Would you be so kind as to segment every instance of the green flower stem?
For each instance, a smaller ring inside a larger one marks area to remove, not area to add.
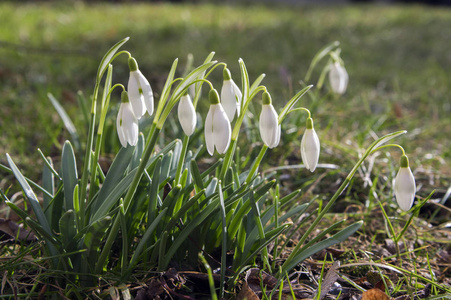
[[[263,145],[258,156],[257,157],[254,161],[246,179],[245,182],[249,183],[257,172],[260,164],[269,146]]]
[[[88,137],[85,154],[85,159],[83,167],[83,171],[81,180],[80,193],[79,195],[80,217],[82,221],[82,224],[84,224],[83,220],[85,216],[85,209],[88,203],[87,194],[87,189],[89,173],[88,172],[90,165],[95,171],[96,165],[91,163],[91,154],[93,145],[94,137],[96,115],[97,101],[98,94],[100,86],[101,80],[103,76],[105,69],[99,68],[96,79],[93,95],[91,109],[91,117],[89,122]],[[109,61],[107,65],[112,63],[119,55],[124,54],[128,54],[129,57],[132,57],[128,51],[120,51],[113,56]],[[127,39],[122,41],[127,41],[128,37]]]
[[[243,105],[242,110],[234,126],[232,133],[231,139],[231,143],[229,148],[224,159],[220,173],[219,179],[223,181],[225,178],[226,173],[229,167],[235,152],[240,128],[245,116],[246,112],[251,101],[257,94],[257,90],[260,91],[266,91],[266,88],[257,88],[256,92],[252,93],[248,99],[243,99],[244,107]],[[257,167],[258,169],[258,164]]]
[[[92,102],[91,111],[91,115],[88,132],[88,138],[86,146],[85,157],[81,182],[80,192],[79,197],[80,195],[79,201],[81,224],[84,224],[85,210],[87,205],[86,192],[87,192],[88,176],[89,176],[88,171],[91,164],[91,155],[94,137],[95,122],[96,116],[96,112],[97,98],[100,84],[100,80],[97,80],[95,85]]]
[[[302,107],[297,108],[293,109],[287,112],[290,113],[297,111],[303,111],[307,112],[308,116],[308,118],[311,118],[311,114],[310,110],[307,110],[309,109]],[[281,121],[279,121],[279,124],[281,124]]]
[[[155,123],[153,123],[149,133],[149,138],[146,144],[145,152],[143,154],[137,171],[123,201],[124,205],[124,211],[125,215],[127,212],[142,176],[153,151],[161,128],[158,128]],[[102,270],[105,263],[106,259],[110,253],[111,248],[117,236],[118,231],[120,226],[119,217],[116,217],[108,236],[106,242],[100,255],[95,269],[95,274],[100,274]]]
[[[127,212],[142,175],[143,175],[148,162],[151,156],[159,134],[162,128],[157,126],[153,123],[150,131],[148,141],[147,141],[145,150],[141,158],[141,160],[136,173],[124,199],[124,208],[125,212]]]
[[[125,91],[125,87],[121,84],[115,84],[109,91],[105,98],[105,102],[101,104],[101,114],[99,123],[98,128],[96,141],[94,154],[93,159],[91,162],[91,166],[90,181],[92,184],[95,180],[97,174],[96,169],[97,163],[99,159],[102,142],[104,125],[109,105],[111,94],[115,88],[120,87]],[[89,200],[93,198],[95,192],[95,188],[91,188],[89,192],[89,196],[87,200],[87,204],[89,207]],[[85,211],[84,215],[87,213]]]
[[[324,216],[330,209],[341,194],[346,188],[357,171],[364,161],[372,152],[374,147],[380,143],[386,141],[391,138],[395,137],[400,134],[405,133],[402,131],[389,134],[384,136],[373,142],[360,159],[354,166],[344,181],[325,207],[318,215],[313,223],[309,227],[299,241],[287,259],[282,266],[282,269],[291,262],[294,258],[299,252],[299,249],[304,243],[312,231],[313,231]],[[282,276],[282,274],[278,274],[278,277]]]
[[[377,149],[372,150],[370,154],[374,154],[372,153],[379,151],[384,148],[391,147],[396,147],[400,149],[402,151],[402,155],[406,155],[405,151],[403,147],[397,144],[386,144],[388,145],[384,145],[376,148]]]
[[[189,141],[190,137],[185,135],[183,140],[181,152],[177,167],[175,176],[174,181],[175,185],[173,186],[177,186],[178,183],[179,185],[180,177],[182,172],[183,166],[185,162],[185,158],[187,151]]]

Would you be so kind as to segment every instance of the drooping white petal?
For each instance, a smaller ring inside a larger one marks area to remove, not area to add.
[[[395,179],[395,194],[397,202],[399,206],[402,210],[407,211],[411,208],[415,197],[416,190],[416,186],[414,177],[409,167],[401,167],[399,170],[397,175]]]
[[[117,119],[117,131],[120,142],[123,147],[127,147],[127,143],[133,146],[136,145],[138,138],[138,121],[135,116],[133,112],[132,108],[129,102],[121,103],[118,114]]]
[[[128,83],[128,96],[135,115],[139,120],[144,114],[145,114],[146,110],[143,93],[142,94],[142,89],[139,82],[139,71],[131,71]]]
[[[213,130],[214,142],[216,149],[218,153],[222,154],[226,152],[230,144],[231,136],[231,125],[226,113],[221,104],[216,104],[217,107],[215,108],[213,116]]]
[[[123,103],[124,108],[123,111],[122,115],[123,121],[122,125],[125,137],[127,141],[131,146],[135,146],[137,143],[139,131],[138,126],[138,121],[134,114],[131,106],[130,103]]]
[[[124,146],[124,149],[127,145],[127,141],[125,136],[124,133],[122,125],[123,125],[123,120],[122,116],[123,112],[123,105],[120,105],[118,112],[116,123],[117,127],[117,131],[120,142],[123,148]]]
[[[196,113],[193,104],[189,95],[185,95],[180,98],[180,100],[178,106],[178,118],[184,132],[187,136],[191,136],[194,132],[197,118],[196,117]]]
[[[260,133],[261,137],[263,141],[269,148],[273,148],[277,146],[280,140],[280,127],[278,123],[278,116],[274,108],[271,104],[266,104],[262,106],[262,111],[260,115],[259,125]]]
[[[306,129],[301,142],[301,154],[303,162],[307,169],[313,172],[316,168],[318,162],[320,150],[320,144],[319,139],[313,127],[312,129]]]
[[[240,109],[241,92],[232,79],[228,80],[224,80],[223,85],[221,91],[221,103],[230,121],[232,121],[236,112],[239,116]]]
[[[207,149],[208,153],[211,155],[215,154],[214,153],[214,145],[213,124],[213,117],[216,106],[217,105],[210,105],[209,111],[208,111],[205,123],[204,132]]]
[[[148,81],[144,76],[139,70],[136,70],[137,74],[139,86],[141,88],[142,94],[142,95],[146,109],[149,115],[152,115],[154,110],[154,101],[153,92],[150,85]]]
[[[345,68],[340,63],[336,62],[333,64],[331,64],[329,74],[329,79],[331,86],[333,92],[339,94],[344,94],[347,88],[349,77],[347,72]]]

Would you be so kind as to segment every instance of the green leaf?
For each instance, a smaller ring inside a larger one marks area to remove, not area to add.
[[[286,115],[289,113],[292,108],[299,100],[299,99],[313,87],[313,85],[308,85],[310,86],[305,87],[289,100],[289,101],[284,107],[282,111],[279,115],[279,124],[281,124]]]
[[[120,183],[123,178],[128,165],[129,165],[131,159],[135,148],[133,147],[128,147],[124,148],[122,146],[112,163],[105,178],[105,180],[100,190],[99,190],[97,198],[93,201],[95,201],[92,205],[92,209],[95,211],[105,202],[107,198],[116,187]]]
[[[162,259],[159,265],[161,269],[165,269],[176,252],[183,243],[187,240],[189,236],[194,230],[198,229],[201,224],[205,221],[207,217],[211,216],[214,211],[218,208],[219,201],[213,201],[208,205],[190,222],[186,224],[185,223],[185,227],[175,239],[172,244],[168,251],[165,253],[163,258],[159,257]]]
[[[105,217],[100,219],[93,223],[89,228],[87,232],[84,237],[83,244],[87,248],[87,252],[82,255],[86,255],[88,265],[94,267],[97,260],[97,253],[99,252],[100,248],[104,235],[111,223],[112,219],[109,215]]]
[[[323,58],[331,51],[335,48],[339,46],[339,42],[337,41],[335,41],[327,45],[316,54],[312,60],[306,75],[305,80],[307,82],[310,80],[311,74],[317,63]]]
[[[46,163],[43,168],[42,181],[43,188],[51,195],[53,196],[55,191],[54,190],[55,186],[54,177],[54,173],[49,169],[52,168],[53,170],[52,161],[50,157],[47,158],[44,158]],[[44,194],[43,197],[43,201],[44,211],[49,224],[51,224],[52,208],[53,208],[50,204],[53,199],[54,198],[46,194]]]
[[[13,173],[21,186],[26,198],[31,206],[36,217],[39,223],[48,235],[52,236],[52,231],[49,226],[48,222],[44,213],[36,196],[30,186],[9,155],[10,154],[6,154],[8,162],[10,166]]]
[[[250,88],[250,92],[248,92],[252,95],[254,92],[258,87],[263,79],[265,78],[266,74],[261,74],[254,82]]]
[[[59,223],[59,227],[61,239],[61,241],[66,252],[72,251],[77,249],[69,249],[68,246],[72,241],[77,233],[76,224],[76,218],[75,214],[73,210],[69,210],[60,218]]]
[[[128,269],[126,273],[127,274],[132,271],[132,270],[137,263],[139,258],[141,254],[148,242],[150,237],[151,237],[160,221],[165,215],[167,211],[167,208],[164,208],[158,215],[147,228],[138,245],[136,249],[131,258]]]
[[[114,46],[109,49],[102,59],[98,69],[96,81],[97,79],[97,82],[100,82],[101,78],[103,75],[111,60],[121,46],[129,40],[129,37],[128,37],[124,39],[115,44]]]
[[[61,162],[62,166],[62,176],[64,189],[65,203],[65,210],[74,209],[74,204],[73,206],[74,201],[73,196],[74,189],[78,182],[78,178],[75,157],[73,149],[69,141],[66,141],[63,146]]]
[[[342,230],[337,233],[331,237],[317,243],[295,255],[292,260],[288,260],[283,264],[281,269],[278,274],[278,277],[281,278],[284,274],[292,269],[307,258],[314,254],[319,252],[326,248],[338,243],[345,241],[348,237],[355,233],[363,225],[363,221],[359,221]]]
[[[47,94],[47,95],[52,104],[61,118],[73,141],[76,149],[79,150],[81,149],[80,143],[79,136],[75,127],[71,119],[64,109],[60,104],[56,98],[50,93]]]

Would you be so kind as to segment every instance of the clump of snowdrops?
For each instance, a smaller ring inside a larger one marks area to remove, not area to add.
[[[194,267],[201,266],[199,256],[210,258],[212,253],[219,249],[221,283],[217,290],[223,296],[227,286],[231,289],[241,273],[259,260],[262,268],[276,275],[280,282],[296,266],[311,255],[347,238],[361,227],[362,221],[351,224],[341,220],[314,237],[309,236],[347,186],[361,164],[372,153],[386,147],[399,147],[403,154],[395,185],[396,198],[401,209],[407,211],[413,204],[415,193],[415,182],[402,146],[385,143],[405,132],[390,133],[374,141],[351,170],[343,183],[324,208],[315,211],[315,199],[307,203],[297,203],[302,193],[299,189],[287,195],[280,195],[276,180],[260,176],[259,169],[266,152],[278,146],[282,135],[281,125],[288,114],[296,113],[307,121],[300,146],[304,167],[312,172],[317,168],[320,155],[320,142],[314,127],[313,117],[308,109],[297,105],[299,101],[313,86],[309,84],[288,100],[279,113],[274,107],[270,91],[261,83],[266,75],[261,75],[251,83],[244,61],[239,59],[240,73],[232,75],[225,63],[214,61],[212,52],[199,67],[194,68],[183,77],[176,78],[178,59],[174,61],[159,99],[154,98],[151,86],[140,70],[136,60],[128,51],[118,51],[127,42],[128,38],[115,44],[103,58],[98,69],[91,105],[89,126],[85,152],[81,162],[77,162],[72,143],[66,140],[62,150],[60,171],[55,169],[51,158],[43,155],[44,167],[41,186],[26,178],[7,154],[9,166],[22,188],[25,197],[34,214],[22,210],[2,192],[2,196],[8,204],[36,234],[43,243],[46,268],[63,271],[59,280],[74,286],[92,286],[97,284],[100,277],[108,273],[116,274],[119,282],[127,282],[137,270],[165,271],[168,267],[187,263]],[[252,101],[261,104],[258,126],[262,142],[260,151],[247,169],[241,169],[236,153],[241,129]],[[323,58],[330,58],[320,77],[321,84],[328,73],[331,92],[344,94],[348,83],[348,76],[336,42],[319,51],[313,60],[307,77]],[[122,146],[105,174],[99,166],[99,159],[105,137],[104,130],[108,112],[114,104],[119,106],[116,122],[117,136]],[[161,131],[169,117],[178,119],[184,135],[161,148],[156,147]],[[112,83],[113,63],[124,56],[128,58],[130,74],[127,86]],[[284,247],[272,247],[272,254],[268,249],[270,242],[277,241],[285,245],[301,226],[303,234],[287,258],[276,263]],[[199,101],[209,101],[209,109],[201,128],[196,111]],[[201,171],[198,160],[206,150],[215,159]],[[140,134],[139,121],[146,118],[152,121],[148,131]],[[215,84],[209,80],[212,72],[222,72],[223,81]],[[204,146],[195,149],[190,142],[192,136],[205,141]],[[121,102],[111,97],[113,90],[121,90]],[[294,224],[290,221],[307,212],[310,216]],[[233,255],[233,264],[226,264],[227,255]],[[240,78],[240,86],[233,79]]]

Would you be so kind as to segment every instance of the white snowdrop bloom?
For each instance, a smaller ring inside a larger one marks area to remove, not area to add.
[[[131,145],[131,146],[135,146],[137,142],[138,138],[139,131],[138,126],[138,121],[134,113],[128,97],[127,92],[123,91],[121,97],[121,102],[118,113],[117,120],[117,131],[120,142],[123,147],[127,147],[127,143]]]
[[[130,102],[136,117],[139,119],[145,114],[146,110],[152,116],[154,109],[154,102],[153,93],[150,85],[147,79],[143,75],[138,68],[137,61],[133,58],[129,58],[128,64],[129,62],[130,75],[128,83],[128,90]]]
[[[301,154],[302,160],[306,168],[312,172],[315,170],[318,162],[320,151],[320,144],[319,139],[313,127],[313,121],[310,117],[307,120],[307,125],[301,143]]]
[[[262,97],[263,103],[259,121],[259,125],[260,135],[265,145],[271,148],[277,147],[280,141],[281,131],[281,127],[278,123],[278,115],[275,110],[272,104],[271,98],[269,93],[264,92]]]
[[[347,88],[349,77],[347,72],[345,68],[338,62],[336,62],[330,65],[329,78],[329,79],[331,86],[333,92],[340,95],[345,93]]]
[[[230,71],[226,67],[223,72],[223,79],[224,77],[223,85],[221,91],[221,103],[228,117],[231,122],[236,114],[238,117],[240,113],[242,93],[231,77]]]
[[[223,154],[226,152],[230,144],[231,136],[231,127],[230,122],[224,109],[219,101],[219,96],[216,90],[212,89],[209,94],[211,104],[206,118],[205,125],[205,137],[208,153],[213,156],[214,152],[214,149],[216,149],[218,153]]]
[[[194,132],[196,124],[197,118],[194,106],[189,95],[190,94],[186,94],[181,97],[178,106],[178,115],[179,121],[184,132],[187,136],[191,136]]]
[[[399,206],[402,210],[407,211],[412,207],[414,200],[416,191],[416,187],[415,180],[410,168],[407,156],[403,155],[401,158],[401,165],[399,170],[395,179],[395,194],[397,202]]]

